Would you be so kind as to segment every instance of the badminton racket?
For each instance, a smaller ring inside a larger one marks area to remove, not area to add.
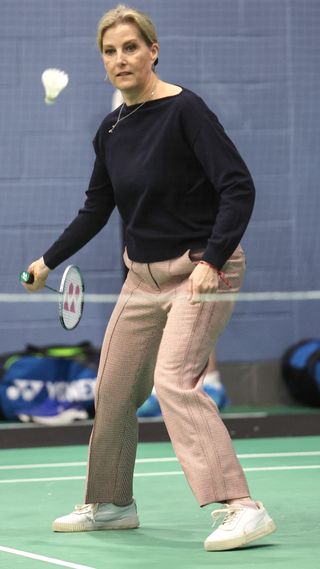
[[[69,265],[65,270],[62,277],[59,290],[53,288],[47,285],[44,287],[58,294],[59,320],[64,329],[69,330],[73,330],[80,322],[82,315],[84,303],[84,283],[80,269],[74,265]],[[32,284],[34,281],[34,275],[26,271],[20,272],[20,282],[27,284]]]

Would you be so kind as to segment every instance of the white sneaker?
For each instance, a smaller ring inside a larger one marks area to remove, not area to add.
[[[212,511],[212,518],[214,522],[214,526],[218,517],[224,514],[224,518],[220,524],[207,538],[204,543],[205,551],[219,551],[237,548],[268,535],[276,530],[276,526],[261,502],[256,502],[257,509],[236,504],[227,504],[224,508]]]
[[[70,514],[58,518],[53,522],[52,527],[53,531],[60,532],[76,532],[115,529],[131,529],[139,527],[139,520],[137,514],[136,504],[134,500],[130,505],[121,507],[110,503],[105,503],[87,504],[79,506],[75,506],[75,510]]]

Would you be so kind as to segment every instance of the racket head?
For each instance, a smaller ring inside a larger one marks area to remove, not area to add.
[[[64,329],[69,330],[73,330],[80,322],[82,315],[84,303],[84,281],[80,269],[75,265],[69,265],[65,270],[62,277],[59,290],[59,319]]]

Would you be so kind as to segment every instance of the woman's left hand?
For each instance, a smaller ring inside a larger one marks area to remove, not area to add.
[[[213,294],[217,291],[219,283],[219,275],[216,269],[210,266],[205,264],[199,263],[195,268],[191,274],[188,280],[188,291],[190,295],[189,300],[191,304],[199,303],[203,300],[198,295],[205,294]]]

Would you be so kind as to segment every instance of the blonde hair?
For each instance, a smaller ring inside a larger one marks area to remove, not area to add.
[[[137,27],[146,44],[151,47],[153,43],[158,43],[156,29],[151,19],[144,13],[138,10],[129,7],[123,4],[120,4],[114,8],[108,11],[102,16],[98,24],[97,33],[97,44],[101,53],[102,51],[102,42],[105,31],[115,25],[121,23],[132,23]],[[158,57],[154,64],[155,66],[158,62]]]

